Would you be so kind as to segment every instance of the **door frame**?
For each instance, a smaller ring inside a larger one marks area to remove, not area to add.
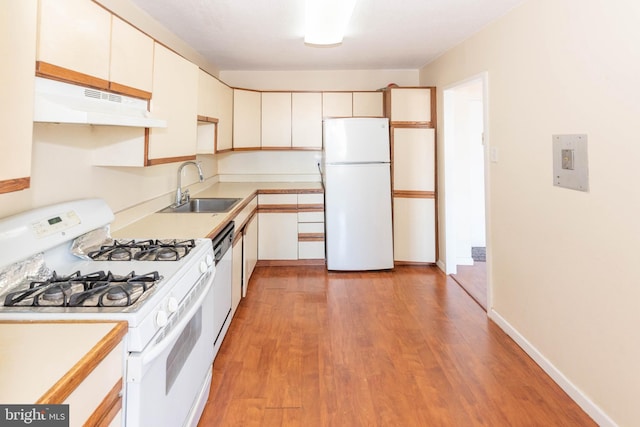
[[[443,125],[444,131],[443,135],[444,181],[443,213],[444,219],[444,248],[445,258],[444,263],[439,261],[440,268],[448,275],[457,273],[456,235],[456,224],[455,219],[457,214],[453,196],[447,189],[447,182],[454,182],[456,169],[456,164],[454,152],[455,146],[450,142],[455,136],[451,123],[452,113],[452,96],[455,89],[476,80],[481,80],[482,84],[483,122],[483,145],[484,187],[485,191],[484,198],[485,219],[486,259],[487,313],[492,309],[492,279],[491,208],[489,149],[490,145],[489,118],[489,72],[485,71],[447,85],[443,89]]]

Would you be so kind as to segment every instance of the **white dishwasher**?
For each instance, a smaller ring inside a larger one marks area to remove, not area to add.
[[[232,221],[221,230],[216,237],[212,239],[215,262],[215,274],[212,288],[214,304],[214,328],[215,336],[213,337],[214,355],[214,359],[218,352],[231,321],[232,293],[232,246],[234,234],[234,222]]]

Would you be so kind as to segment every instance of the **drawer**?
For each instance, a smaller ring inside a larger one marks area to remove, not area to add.
[[[321,193],[304,193],[297,195],[297,203],[300,205],[313,205],[324,204],[324,195]]]
[[[258,194],[258,205],[297,205],[297,194]]]
[[[298,222],[301,223],[314,222],[312,223],[324,222],[324,212],[298,212]]]
[[[298,232],[303,234],[308,233],[313,233],[315,234],[320,233],[324,234],[325,230],[325,224],[322,222],[298,222]]]
[[[325,257],[324,241],[312,241],[306,242],[298,242],[298,259],[324,259]]]

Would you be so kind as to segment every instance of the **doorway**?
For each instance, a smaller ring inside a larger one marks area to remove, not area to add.
[[[486,149],[488,140],[487,127],[487,72],[454,84],[444,89],[444,183],[445,195],[444,199],[445,235],[445,272],[453,278],[486,311],[490,304],[490,289],[487,278],[487,217],[486,212],[487,186]]]

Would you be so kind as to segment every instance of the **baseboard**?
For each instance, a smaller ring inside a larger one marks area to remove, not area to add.
[[[489,317],[527,353],[585,412],[600,426],[605,427],[617,427],[617,425],[603,410],[592,401],[540,352],[505,319],[497,312],[493,308],[489,312]]]

